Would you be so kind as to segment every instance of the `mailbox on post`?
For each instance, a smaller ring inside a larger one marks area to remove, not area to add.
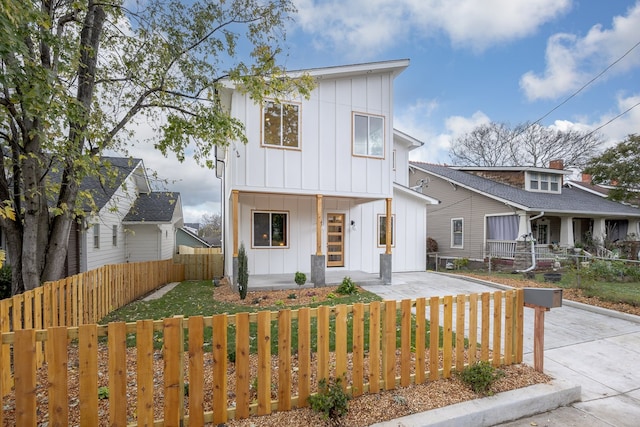
[[[539,307],[543,307],[549,309],[563,306],[562,305],[562,289],[548,288],[524,288],[524,303],[526,306]]]
[[[544,357],[543,353],[544,349],[544,313],[552,308],[562,307],[562,289],[552,288],[523,288],[524,293],[523,297],[525,306],[535,309],[534,328],[534,368],[536,371],[543,372],[543,367]]]

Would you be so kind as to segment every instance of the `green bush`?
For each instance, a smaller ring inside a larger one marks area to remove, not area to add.
[[[241,301],[242,299],[243,301],[246,297],[248,289],[248,260],[245,249],[243,244],[241,244],[238,253],[238,289]]]
[[[10,298],[12,290],[12,273],[11,266],[4,264],[0,270],[0,299]]]
[[[344,277],[344,278],[341,284],[336,290],[337,293],[343,295],[351,295],[359,292],[355,284],[350,278],[351,277]]]
[[[466,367],[457,374],[462,381],[470,387],[475,392],[479,394],[490,394],[490,388],[493,383],[505,375],[504,371],[494,368],[489,362],[481,361]]]
[[[306,282],[307,278],[305,274],[301,272],[296,272],[294,278],[295,283],[300,286],[304,285]]]
[[[317,394],[309,396],[308,399],[311,409],[322,414],[325,419],[337,420],[346,414],[348,410],[348,402],[351,398],[344,390],[342,386],[342,378],[338,378],[334,381],[328,381],[324,378],[319,381]]]
[[[98,388],[98,399],[101,400],[109,399],[109,388],[106,386],[102,386]]]

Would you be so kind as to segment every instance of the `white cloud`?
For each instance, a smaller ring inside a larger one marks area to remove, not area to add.
[[[621,57],[638,42],[638,34],[637,30],[640,26],[640,1],[628,10],[627,16],[615,16],[610,29],[604,29],[600,24],[593,26],[585,36],[581,38],[571,34],[561,33],[553,35],[548,39],[546,54],[546,68],[542,75],[530,71],[523,75],[520,81],[520,86],[529,100],[544,99],[554,99],[572,92],[578,89],[603,70]],[[634,51],[613,66],[602,78],[617,74],[623,73],[631,69],[640,67],[640,56]]]
[[[503,0],[462,0],[454,2],[415,0],[329,0],[325,1],[295,0],[298,10],[297,23],[304,31],[313,35],[315,47],[328,51],[337,49],[354,57],[363,56],[384,50],[397,43],[398,38],[403,38],[410,34],[428,37],[441,33],[446,34],[455,46],[466,47],[481,51],[495,44],[507,42],[533,34],[540,26],[567,12],[571,6],[571,0],[531,0],[525,1]]]

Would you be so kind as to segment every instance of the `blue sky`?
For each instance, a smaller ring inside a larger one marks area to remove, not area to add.
[[[609,145],[619,142],[631,133],[640,133],[640,104],[640,84],[640,13],[640,0],[450,0],[293,0],[299,10],[287,32],[288,53],[279,59],[289,70],[408,58],[412,64],[395,80],[395,109],[394,126],[424,142],[424,147],[414,152],[414,159],[440,163],[449,161],[448,149],[452,140],[479,125],[493,121],[515,124],[539,119],[558,107],[540,122],[546,126],[593,130],[630,108],[632,109],[600,130]],[[175,160],[148,153],[142,154],[147,166],[176,181],[168,187],[182,193],[186,222],[197,222],[203,213],[219,212],[219,184],[212,171],[199,170],[189,164],[177,166]],[[609,70],[561,106],[559,105],[609,66]]]

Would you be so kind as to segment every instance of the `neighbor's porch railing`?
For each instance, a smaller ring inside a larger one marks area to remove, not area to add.
[[[80,420],[80,425],[186,425],[221,424],[230,419],[266,414],[308,405],[307,397],[317,391],[318,380],[346,376],[345,387],[356,396],[451,376],[452,372],[478,360],[491,361],[494,366],[521,363],[523,356],[523,291],[519,289],[488,293],[357,304],[227,315],[178,317],[158,321],[144,320],[133,323],[114,322],[105,327],[94,324],[72,327],[55,327],[40,331],[32,329],[2,334],[1,356],[11,359],[11,365],[0,365],[0,376],[15,376],[15,389],[3,391],[14,405],[0,405],[0,419],[15,425],[35,425],[45,420],[51,425],[67,425],[70,418]],[[37,376],[36,347],[46,347],[47,370]],[[98,400],[98,387],[109,387],[109,400]],[[79,387],[78,401],[70,402],[70,387]],[[155,402],[160,402],[164,412],[154,414]],[[128,348],[126,342],[133,337],[136,341],[135,347]],[[213,378],[212,386],[205,386],[202,378]],[[162,350],[154,350],[154,342],[162,343]],[[106,372],[97,370],[101,360]],[[79,354],[73,361],[69,354]]]
[[[514,259],[516,252],[516,241],[502,240],[487,240],[487,246],[486,257],[504,259]],[[552,248],[547,244],[536,244],[535,246],[536,260],[552,260],[558,257],[562,258],[566,258],[568,253],[568,249],[564,247]],[[530,252],[530,242],[528,242],[526,251],[528,255]]]

